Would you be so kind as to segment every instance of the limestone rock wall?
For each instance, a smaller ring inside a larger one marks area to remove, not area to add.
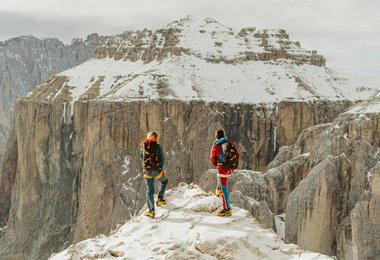
[[[75,39],[69,44],[65,44],[55,38],[41,39],[31,36],[23,36],[10,39],[0,44],[0,151],[4,150],[7,138],[11,130],[11,122],[13,110],[13,106],[17,98],[21,97],[52,76],[67,69],[75,66],[87,60],[91,57],[96,46],[103,43],[108,38],[97,34],[91,34],[85,39]]]
[[[6,153],[1,157],[0,170],[1,174],[0,175],[0,206],[1,204],[0,211],[0,226],[3,227],[7,224],[9,209],[10,211],[11,197],[11,193],[17,171],[18,158],[17,145],[16,137],[14,132],[12,132],[9,137],[7,145],[5,149]]]
[[[308,156],[297,156],[286,162],[277,167],[271,169],[266,172],[266,179],[268,187],[267,191],[268,195],[267,201],[272,212],[277,215],[285,212],[289,194],[293,191],[306,174],[306,163],[308,159]]]
[[[378,199],[377,189],[378,163],[380,159],[379,150],[379,118],[377,114],[342,114],[330,127],[323,131],[311,150],[309,160],[307,164],[307,175],[299,184],[289,196],[286,211],[286,241],[299,244],[299,245],[311,250],[331,255],[335,255],[340,259],[375,259],[380,257],[378,248],[380,241],[378,236],[380,225],[380,213],[378,207],[374,204]]]
[[[277,109],[278,113],[277,122],[278,143],[282,145],[293,145],[303,130],[312,126],[331,122],[330,119],[335,118],[353,104],[351,101],[334,102],[326,101],[302,102],[293,101],[295,102],[288,101],[290,102],[280,102]]]
[[[313,126],[302,131],[295,143],[289,146],[282,146],[274,160],[269,164],[267,172],[236,172],[230,179],[231,200],[238,205],[247,208],[259,221],[263,225],[269,228],[274,214],[280,214],[286,212],[286,242],[295,243],[306,249],[335,256],[339,259],[376,259],[380,257],[379,245],[380,241],[380,213],[378,205],[379,150],[379,119],[378,114],[345,114],[339,116],[335,122]],[[201,186],[212,192],[215,186],[213,171],[205,173],[201,180]]]
[[[309,127],[303,130],[294,144],[290,146],[282,146],[274,159],[269,163],[267,172],[265,173],[268,187],[267,191],[268,197],[267,201],[271,211],[275,214],[280,214],[284,213],[288,202],[288,197],[290,194],[304,178],[307,174],[309,169],[308,164],[311,150],[314,143],[318,140],[319,136],[327,127],[331,126],[331,123],[327,123]]]
[[[352,232],[352,250],[351,254],[353,259],[377,259],[380,255],[380,227],[379,223],[380,209],[380,178],[379,165],[378,165],[371,169],[371,181],[369,185],[369,189],[365,193],[361,195],[350,215]]]
[[[145,103],[135,102],[126,103],[100,102],[75,103],[66,107],[61,103],[37,102],[23,99],[17,103],[15,117],[15,134],[16,152],[7,151],[3,165],[10,163],[13,154],[18,154],[14,184],[4,176],[1,180],[2,187],[12,187],[12,196],[9,212],[2,212],[2,221],[6,220],[9,213],[6,231],[0,242],[1,251],[0,256],[6,259],[11,256],[17,259],[25,259],[26,255],[34,259],[44,259],[52,253],[72,243],[102,233],[106,233],[138,212],[145,203],[145,188],[138,156],[140,141],[144,139],[146,132],[154,129],[160,133],[160,140],[165,150],[168,163],[167,170],[171,185],[177,184],[181,181],[196,182],[201,172],[209,167],[208,155],[215,129],[223,126],[237,142],[242,152],[242,167],[259,167],[259,163],[265,164],[255,157],[267,158],[268,142],[271,135],[273,122],[267,119],[274,113],[272,108],[257,107],[252,105],[233,106],[220,103],[208,104],[201,102],[187,103],[174,101]],[[9,203],[9,192],[0,195],[4,203]],[[249,138],[256,139],[259,133],[263,141],[252,144]],[[257,118],[255,123],[251,119],[257,112],[264,117]],[[253,155],[254,145],[261,148]]]
[[[331,123],[324,124],[313,126],[303,130],[294,145],[288,146],[281,146],[278,153],[268,166],[266,171],[261,172],[244,170],[235,172],[229,179],[229,187],[231,194],[231,201],[236,204],[249,210],[253,215],[264,227],[276,229],[273,224],[274,216],[285,212],[289,196],[292,192],[305,177],[308,172],[308,164],[310,156],[310,151],[315,141],[318,140],[319,136],[327,127],[331,126]],[[215,170],[209,170],[200,177],[199,184],[206,191],[214,192],[215,186]]]

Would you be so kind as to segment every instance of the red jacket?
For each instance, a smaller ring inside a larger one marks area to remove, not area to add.
[[[217,170],[220,174],[225,175],[230,175],[233,171],[234,170],[229,170],[224,167],[224,166],[220,164],[218,166],[218,162],[219,160],[221,155],[222,145],[223,143],[227,142],[227,139],[223,137],[224,138],[218,139],[220,140],[215,141],[211,149],[210,156],[210,160],[213,166],[216,167]],[[238,152],[236,151],[238,157],[240,156]]]

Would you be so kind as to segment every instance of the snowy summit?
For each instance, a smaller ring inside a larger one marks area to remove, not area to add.
[[[349,110],[344,113],[346,114],[379,114],[380,112],[380,93],[376,93],[368,99],[354,106]]]
[[[109,237],[101,235],[95,238],[86,240],[71,246],[62,252],[54,255],[49,259],[54,260],[68,259],[72,260],[87,259],[112,259],[116,258],[123,259],[304,259],[331,259],[330,257],[306,251],[292,244],[284,244],[280,238],[272,231],[260,228],[255,219],[246,211],[232,206],[233,216],[224,218],[215,216],[215,212],[220,205],[220,201],[216,196],[207,194],[197,186],[181,183],[177,188],[167,191],[167,198],[168,204],[157,209],[155,220],[140,215],[130,220],[117,231]]]
[[[236,33],[230,28],[212,19],[202,19],[190,16],[173,22],[161,29],[154,31],[145,29],[134,33],[126,39],[119,37],[110,38],[104,45],[97,47],[92,59],[78,66],[57,75],[41,85],[27,97],[58,101],[71,102],[79,100],[85,101],[94,99],[98,100],[119,101],[162,99],[221,101],[231,103],[270,103],[285,100],[314,100],[318,99],[339,100],[348,99],[355,100],[368,98],[372,90],[357,88],[325,66],[325,59],[315,51],[310,51],[301,47],[300,43],[292,41],[284,30],[245,28]]]

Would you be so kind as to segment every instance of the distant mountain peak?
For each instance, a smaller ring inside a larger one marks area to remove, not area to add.
[[[310,100],[323,99],[327,100],[366,99],[370,93],[359,92],[347,81],[326,67],[324,57],[313,51],[302,48],[299,42],[292,41],[284,29],[258,29],[254,27],[243,28],[237,34],[230,28],[212,19],[187,16],[155,31],[146,29],[132,33],[129,37],[117,36],[111,37],[95,50],[93,59],[77,67],[57,75],[27,97],[68,102],[91,99],[121,101],[161,99],[219,101],[231,103],[271,103],[283,100]]]
[[[3,149],[11,127],[11,121],[13,110],[13,105],[16,100],[26,94],[37,86],[56,74],[82,63],[90,58],[96,46],[102,43],[106,40],[107,36],[100,36],[96,34],[91,34],[85,39],[75,38],[69,45],[56,38],[41,38],[31,35],[26,35],[13,37],[4,41],[0,41],[0,150]]]
[[[220,23],[216,20],[211,18],[204,18],[192,15],[188,15],[188,16],[182,18],[178,20],[176,20],[170,23],[165,27],[163,28],[177,28],[192,27],[196,28],[198,27],[202,27],[208,25],[211,27],[218,28],[224,28],[228,29],[232,31],[232,29]]]
[[[310,51],[301,47],[299,42],[291,41],[285,30],[281,29],[266,29],[258,30],[254,27],[243,28],[236,35],[230,27],[226,26],[211,18],[199,18],[195,16],[188,16],[170,23],[166,26],[155,31],[148,30],[138,31],[133,34],[127,39],[121,39],[118,37],[110,38],[107,43],[98,47],[94,57],[101,59],[106,57],[133,61],[142,60],[145,62],[150,62],[154,60],[160,60],[171,55],[179,55],[183,54],[194,55],[212,62],[238,63],[248,61],[265,61],[283,59],[293,60],[299,63],[310,64],[318,66],[325,66],[325,58],[314,51]]]

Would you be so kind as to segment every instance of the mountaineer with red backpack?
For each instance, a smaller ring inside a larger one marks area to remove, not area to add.
[[[146,182],[147,190],[146,196],[147,200],[148,211],[144,213],[147,217],[153,218],[155,217],[154,194],[154,177],[161,183],[161,186],[156,204],[158,207],[167,203],[164,198],[166,187],[168,183],[168,179],[164,171],[163,166],[164,168],[165,159],[162,147],[157,141],[158,135],[157,133],[152,131],[147,134],[147,139],[141,143],[140,156],[143,165],[144,177]]]
[[[233,172],[238,166],[239,158],[240,156],[233,142],[228,141],[225,135],[223,130],[220,129],[216,131],[215,138],[216,140],[211,148],[210,159],[213,166],[216,167],[217,175],[217,182],[216,195],[221,197],[223,206],[223,210],[217,212],[217,216],[232,216],[232,211],[230,205],[227,186],[227,179]]]

